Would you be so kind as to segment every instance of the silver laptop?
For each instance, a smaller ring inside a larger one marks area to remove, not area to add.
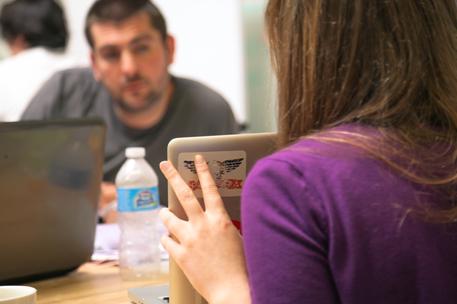
[[[273,133],[254,133],[248,134],[178,138],[171,141],[168,146],[168,160],[173,163],[198,198],[202,201],[202,195],[194,165],[194,155],[198,153],[204,156],[209,166],[224,201],[225,206],[236,227],[240,228],[240,195],[247,174],[258,159],[270,154],[275,150],[277,136]],[[206,302],[193,288],[182,271],[171,258],[169,272],[170,284],[168,285],[133,288],[129,289],[129,296],[132,302],[139,304],[161,304],[165,303],[178,304],[202,304]],[[168,191],[169,209],[181,218],[186,218],[183,210],[173,191],[169,186]]]
[[[102,174],[104,147],[105,127],[102,121],[97,119],[86,120],[40,121],[0,123],[0,238],[1,242],[0,259],[0,283],[5,284],[16,284],[66,273],[76,268],[89,259],[93,250],[97,213],[97,204]]]

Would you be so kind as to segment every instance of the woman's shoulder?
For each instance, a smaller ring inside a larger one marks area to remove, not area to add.
[[[371,143],[376,142],[380,134],[375,128],[357,124],[348,124],[324,130],[301,138],[290,145],[262,159],[259,163],[283,162],[288,164],[292,167],[299,168],[308,168],[321,169],[330,168],[333,172],[342,166],[365,166],[367,162],[371,162],[374,160],[363,147],[363,143],[365,139]]]

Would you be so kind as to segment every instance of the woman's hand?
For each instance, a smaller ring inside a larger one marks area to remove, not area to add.
[[[195,163],[204,198],[205,210],[203,210],[193,193],[170,162],[165,161],[160,164],[160,168],[174,191],[188,217],[188,221],[181,220],[166,208],[160,210],[160,216],[168,230],[176,239],[166,236],[162,237],[162,244],[186,275],[196,290],[211,304],[228,303],[250,303],[250,295],[244,256],[240,234],[232,223],[225,209],[221,198],[207,165],[202,156],[198,155],[195,158]]]

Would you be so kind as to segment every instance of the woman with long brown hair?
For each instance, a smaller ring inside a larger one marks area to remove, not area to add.
[[[279,143],[282,149],[257,163],[244,186],[242,200],[243,245],[228,217],[203,159],[196,156],[196,164],[205,196],[205,211],[171,165],[165,161],[161,167],[185,209],[189,220],[184,222],[165,209],[160,215],[177,241],[165,236],[163,244],[184,271],[196,289],[211,303],[457,303],[457,55],[457,9],[455,0],[388,0],[384,1],[270,0],[266,12],[266,22],[273,64],[278,82],[279,124]]]

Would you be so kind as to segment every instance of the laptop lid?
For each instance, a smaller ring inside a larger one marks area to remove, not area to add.
[[[168,160],[172,162],[202,204],[202,195],[194,164],[194,155],[198,153],[204,156],[212,173],[227,210],[236,227],[241,228],[240,217],[240,194],[247,174],[257,160],[271,153],[275,150],[276,137],[274,133],[254,133],[246,134],[179,138],[173,139],[168,146]],[[169,279],[170,277],[169,296],[170,304],[202,304],[207,302],[194,290],[184,274],[172,259],[170,259]],[[168,303],[167,298],[168,294],[162,294],[163,300],[158,299],[157,294],[166,289],[159,287],[146,287],[129,290],[130,299],[135,303],[149,304],[156,303]],[[168,192],[169,209],[182,219],[186,218],[185,213],[170,186]]]
[[[73,270],[89,259],[93,250],[97,213],[97,205],[102,175],[105,129],[103,122],[97,119],[59,121],[36,121],[0,123],[0,239],[2,243],[0,253],[0,283],[17,283],[60,274]]]

